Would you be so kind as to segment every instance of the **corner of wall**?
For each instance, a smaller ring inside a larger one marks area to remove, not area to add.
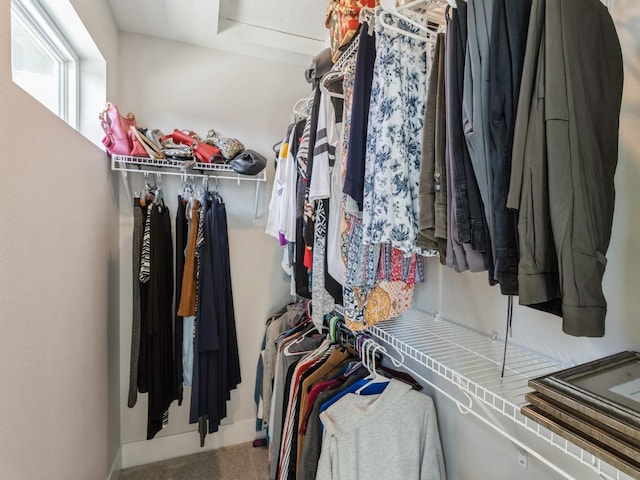
[[[106,478],[106,480],[118,480],[120,473],[122,470],[122,448],[123,447],[119,448],[116,456],[114,459],[110,469]]]

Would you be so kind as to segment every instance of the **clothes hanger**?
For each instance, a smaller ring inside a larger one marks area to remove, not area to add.
[[[359,350],[360,356],[361,361],[364,367],[369,371],[369,375],[366,379],[374,379],[377,375],[375,369],[370,360],[370,353],[369,346],[375,342],[370,338],[366,338],[362,343]]]
[[[198,198],[202,204],[205,200],[208,193],[209,187],[209,178],[210,177],[207,176],[203,177],[202,185],[202,189],[199,193],[201,194],[198,197]]]
[[[211,191],[207,189],[207,193],[211,199],[216,201],[220,203],[224,203],[224,201],[220,193],[219,188],[219,181],[217,176],[216,176],[214,177],[213,177],[215,181],[215,186],[213,191]],[[207,177],[207,188],[208,186],[208,181],[210,177]]]
[[[195,192],[194,180],[193,177],[188,177],[186,188],[186,192],[190,201],[193,197]]]
[[[194,190],[193,183],[192,185],[191,177],[185,174],[181,174],[181,187],[179,191],[180,198],[189,202],[193,196]]]
[[[327,86],[327,83],[333,80],[344,77],[344,74],[341,72],[332,70],[323,76],[320,84],[320,88],[323,93],[330,97],[335,98],[344,99],[344,94],[336,93],[329,90]]]
[[[156,188],[155,184],[151,186],[150,180],[151,176],[150,172],[144,172],[144,188],[139,201],[141,206],[146,206],[150,203],[153,203],[155,199],[155,192]]]
[[[422,4],[426,6],[442,6],[447,3],[440,0],[414,0],[401,4],[396,7],[398,11],[406,10]]]
[[[155,198],[153,202],[156,205],[160,205],[164,206],[164,200],[162,190],[162,174],[160,173],[154,173],[155,178],[156,176],[156,181],[155,190],[154,192]]]
[[[293,114],[296,122],[310,115],[313,98],[311,95],[310,97],[306,97],[302,98],[295,102],[293,109]],[[274,148],[275,151],[275,145]]]
[[[365,383],[355,390],[355,394],[361,395],[369,387],[375,384],[388,384],[390,379],[377,373],[376,362],[376,354],[380,351],[384,351],[383,347],[378,344],[372,339],[368,338],[362,344],[364,351],[361,357],[363,363],[370,373],[369,377],[365,378]]]
[[[312,320],[311,316],[302,318],[296,326],[300,328],[299,330],[302,334],[304,336],[323,334],[328,334],[329,330],[327,326],[323,324],[320,328],[319,332]]]
[[[446,0],[428,0],[425,12],[427,20],[435,25],[428,28],[437,33],[444,33],[446,30],[446,22],[447,10],[449,7],[449,2]]]
[[[405,10],[413,9],[414,7],[422,5],[426,9],[442,9],[446,8],[447,4],[455,3],[455,0],[415,0],[402,4],[396,7],[398,12]]]
[[[379,3],[381,8],[386,11],[394,13],[398,13],[397,8],[396,1],[394,0],[380,0]]]
[[[396,4],[396,8],[398,12],[405,10],[410,9],[418,5],[424,4],[428,2],[430,0],[415,0],[404,3],[402,3],[399,5]]]
[[[341,320],[337,324],[337,333],[339,340],[341,344],[346,345],[352,350],[354,355],[357,356],[360,349],[357,342],[362,338],[362,335],[357,335],[346,326],[343,319],[339,319]]]
[[[150,191],[149,178],[149,174],[148,172],[144,172],[144,186],[140,196],[141,199],[143,199],[148,195]]]
[[[366,23],[368,27],[368,35],[372,36],[375,30],[375,10],[369,7],[362,7],[359,14],[359,22],[363,27]]]
[[[382,10],[386,11],[430,35],[430,40],[435,41],[434,34],[438,32],[439,27],[446,25],[446,10],[447,2],[444,0],[416,0],[397,6],[394,0],[381,0],[380,3]],[[403,14],[402,11],[411,10],[422,4],[422,9],[419,13],[426,19],[427,26]],[[400,33],[405,33],[405,31],[393,25],[390,25],[381,18],[384,26]],[[436,27],[435,29],[427,23],[433,23]]]
[[[431,32],[427,30],[425,26],[420,26],[415,22],[411,21],[407,22],[418,27],[423,31],[427,32],[427,35],[420,35],[409,32],[389,23],[389,22],[385,20],[385,16],[394,16],[405,20],[404,16],[392,13],[385,10],[380,17],[380,22],[382,26],[386,29],[397,32],[407,37],[423,42],[435,42],[431,37]]]
[[[341,319],[337,316],[333,316],[329,321],[329,336],[333,343],[338,343],[338,331],[337,329],[338,323]]]
[[[435,43],[436,40],[434,31],[402,14],[398,13],[397,10],[388,10],[382,6],[383,14],[379,16],[380,22],[385,29],[397,32],[405,36],[424,42]],[[389,23],[385,18],[387,16],[393,16],[419,29],[420,31],[425,33],[424,35],[412,33]],[[384,2],[381,1],[381,7]]]
[[[351,41],[334,64],[331,70],[336,71],[340,71],[348,59],[355,55],[358,49],[359,41],[359,37],[357,34]]]
[[[367,7],[362,7],[359,13],[359,23],[370,23],[374,20],[375,16],[375,11],[373,8]]]

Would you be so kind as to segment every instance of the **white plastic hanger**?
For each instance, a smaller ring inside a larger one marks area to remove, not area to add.
[[[311,109],[311,105],[313,101],[313,97],[311,96],[309,97],[305,97],[300,99],[294,104],[293,109],[294,120],[299,120],[308,117],[310,113]]]
[[[394,0],[380,0],[380,6],[383,11],[383,15],[380,16],[380,21],[384,28],[400,33],[408,37],[421,41],[435,43],[436,39],[435,32],[425,25],[421,24],[399,12]],[[392,15],[415,27],[426,34],[424,35],[416,34],[402,29],[389,23],[385,18],[386,15]],[[419,1],[424,2],[424,0]]]
[[[334,79],[343,77],[345,75],[341,72],[337,71],[328,71],[322,78],[320,84],[320,88],[322,92],[330,97],[344,99],[344,95],[339,93],[332,92],[327,88],[326,83],[327,82]]]
[[[397,32],[405,36],[418,40],[418,41],[434,43],[436,42],[435,32],[403,15],[391,12],[385,10],[380,17],[380,22],[384,27],[386,29]],[[384,17],[392,15],[403,20],[410,24],[415,26],[425,33],[425,35],[417,34],[407,31],[389,23]]]
[[[372,24],[370,23],[374,21],[375,12],[373,8],[368,7],[362,7],[359,13],[359,21],[361,24],[366,22],[367,23]]]
[[[423,4],[428,7],[430,6],[435,7],[444,7],[447,2],[451,4],[452,1],[455,5],[455,0],[414,0],[403,4],[396,7],[399,12],[403,10],[410,9],[418,5]]]
[[[375,10],[369,7],[362,7],[359,14],[359,24],[363,25],[362,29],[366,23],[368,30],[368,35],[371,36],[374,34],[375,28]]]
[[[428,2],[428,0],[415,0],[400,5],[396,7],[398,11],[403,11],[401,10],[409,9],[417,5],[423,4]]]
[[[402,15],[401,11],[409,10],[417,6],[421,6],[424,11],[424,14],[427,20],[438,25],[443,26],[446,24],[446,19],[445,15],[447,4],[447,0],[414,0],[395,7],[398,14]],[[434,29],[427,27],[430,31],[434,31]],[[448,0],[455,2],[455,0]]]
[[[380,6],[386,11],[394,13],[398,13],[397,8],[397,6],[395,0],[380,0]]]
[[[383,347],[378,344],[372,339],[368,338],[363,343],[361,347],[361,357],[363,365],[369,370],[370,374],[366,379],[366,383],[359,387],[354,393],[360,395],[365,389],[374,384],[381,383],[388,384],[390,379],[378,374],[375,363],[377,352],[384,350]]]

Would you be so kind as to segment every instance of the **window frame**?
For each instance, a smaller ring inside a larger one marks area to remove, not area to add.
[[[53,112],[74,128],[78,129],[80,86],[79,88],[80,72],[80,58],[46,10],[38,0],[11,0],[11,12],[27,31],[34,41],[59,65],[58,80],[58,112]],[[12,43],[13,41],[13,28],[12,30]]]

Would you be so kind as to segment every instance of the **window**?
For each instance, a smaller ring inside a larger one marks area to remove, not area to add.
[[[42,6],[37,0],[11,0],[11,33],[12,75],[13,81],[53,112],[76,129],[78,121],[78,81],[79,61],[78,57],[65,37]]]

